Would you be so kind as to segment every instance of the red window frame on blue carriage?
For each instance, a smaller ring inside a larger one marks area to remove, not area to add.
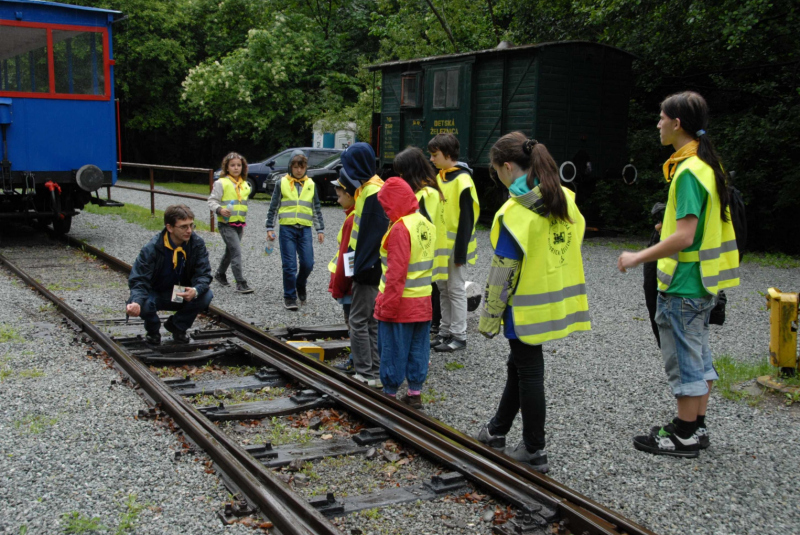
[[[26,84],[32,89],[19,91],[8,90],[9,80],[12,76],[19,87],[22,72],[17,68],[12,73],[7,61],[11,58],[0,59],[0,96],[49,99],[100,101],[108,101],[111,97],[111,76],[110,69],[115,63],[109,56],[109,30],[102,27],[4,20],[0,20],[0,25],[12,28],[27,28],[34,31],[42,29],[45,33],[45,40],[39,40],[39,44],[44,43],[44,53],[41,46],[34,49],[26,50],[21,53],[28,53],[27,66],[28,70]],[[75,56],[72,52],[72,41],[84,35],[89,38],[90,54],[88,59],[92,68],[89,77],[91,92],[75,92],[75,73],[73,69]],[[37,89],[36,79],[46,72],[46,91]],[[46,57],[46,71],[42,67],[42,61]],[[100,36],[99,45],[94,37],[95,33]],[[22,61],[18,59],[17,66]],[[98,55],[97,48],[101,49]],[[35,57],[37,51],[39,58]]]

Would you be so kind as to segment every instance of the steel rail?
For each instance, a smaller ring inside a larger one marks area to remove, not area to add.
[[[67,317],[76,324],[106,351],[115,361],[163,411],[171,417],[186,435],[199,445],[234,483],[264,514],[284,535],[341,535],[330,522],[305,500],[294,493],[268,469],[227,436],[189,403],[152,375],[148,368],[137,359],[128,354],[88,320],[6,258],[0,254],[0,262],[51,302]]]
[[[570,530],[592,529],[591,533],[642,535],[656,535],[652,531],[554,480],[549,478],[439,421],[396,401],[349,377],[345,376],[294,348],[217,307],[211,306],[208,313],[244,333],[242,339],[271,358],[269,364],[278,368],[337,399],[355,412],[363,414],[422,450],[436,454],[443,461],[514,504],[526,504],[532,498],[556,507],[562,517],[571,519]],[[130,265],[98,249],[67,236],[63,236],[72,244],[103,259],[123,273],[130,272]],[[397,413],[403,413],[405,421],[398,421]],[[463,455],[455,451],[456,447],[466,451]]]

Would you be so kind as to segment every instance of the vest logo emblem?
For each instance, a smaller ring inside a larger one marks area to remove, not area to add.
[[[417,240],[419,245],[423,251],[427,252],[431,248],[432,242],[431,237],[428,230],[426,226],[423,222],[419,221],[416,226],[416,234],[418,238]]]
[[[570,222],[557,219],[551,219],[548,238],[548,244],[550,253],[556,257],[559,264],[563,264],[566,259],[566,255],[572,245],[573,239]]]

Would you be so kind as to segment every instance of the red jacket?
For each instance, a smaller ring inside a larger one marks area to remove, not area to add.
[[[374,316],[378,321],[405,323],[432,321],[432,305],[430,296],[412,298],[402,297],[407,275],[411,249],[411,241],[409,232],[404,224],[395,224],[400,218],[415,212],[420,208],[413,192],[406,182],[398,177],[393,177],[386,181],[377,196],[391,223],[388,234],[384,239],[383,246],[387,251],[387,262],[386,281],[384,291],[380,292],[376,300]]]
[[[353,225],[354,217],[347,217],[355,210],[355,205],[345,210],[346,218],[342,227],[342,239],[340,244],[338,253],[336,271],[331,273],[328,292],[329,291],[334,299],[344,298],[343,297],[352,293],[352,277],[345,277],[344,256],[348,251],[348,246]]]

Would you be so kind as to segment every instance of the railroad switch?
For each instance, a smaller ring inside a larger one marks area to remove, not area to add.
[[[780,377],[796,377],[800,361],[797,344],[798,316],[800,304],[800,293],[785,293],[776,288],[769,288],[766,298],[767,302],[767,307],[770,312],[770,336],[769,349],[770,363],[780,369]],[[800,392],[800,388],[787,386],[778,378],[769,375],[758,378],[758,384],[783,392],[792,394]]]
[[[466,485],[466,481],[464,476],[457,472],[448,472],[432,476],[430,483],[426,482],[424,485],[438,495],[450,493]]]

